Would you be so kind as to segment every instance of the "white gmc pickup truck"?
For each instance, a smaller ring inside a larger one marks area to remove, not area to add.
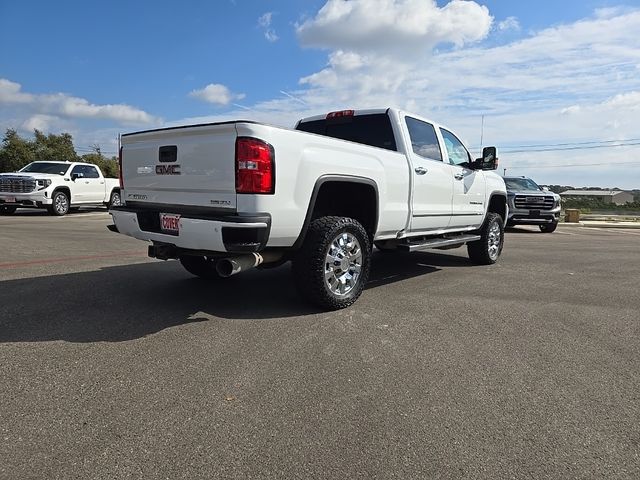
[[[191,274],[210,279],[222,279],[256,266],[274,266],[290,260],[298,289],[305,298],[324,309],[339,309],[350,305],[360,296],[369,275],[373,245],[383,251],[413,251],[431,248],[452,248],[467,244],[470,260],[481,265],[496,262],[502,250],[504,225],[508,213],[505,183],[494,171],[498,163],[494,146],[485,148],[481,159],[473,159],[461,141],[449,129],[413,114],[390,108],[354,111],[347,110],[301,119],[293,130],[247,121],[239,121],[158,129],[123,135],[120,155],[123,204],[110,210],[114,223],[109,229],[149,242],[149,256],[161,259],[178,259]]]
[[[12,215],[18,207],[35,208],[46,208],[51,215],[62,216],[68,213],[71,208],[82,206],[101,205],[112,206],[120,204],[120,187],[118,179],[105,178],[98,166],[92,164],[76,162],[38,161],[29,164],[17,172],[0,174],[0,215]]]

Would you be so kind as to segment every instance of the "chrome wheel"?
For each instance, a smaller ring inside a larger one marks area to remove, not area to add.
[[[489,257],[493,260],[497,259],[500,253],[501,241],[502,239],[500,226],[495,220],[491,225],[488,234],[488,253]]]
[[[363,256],[361,245],[356,237],[350,233],[343,232],[333,239],[326,253],[325,266],[325,280],[327,288],[334,294],[338,296],[343,296],[349,294],[357,285],[361,275]]]
[[[120,194],[116,192],[112,194],[111,199],[110,206],[114,206],[116,207],[121,205],[121,201]]]
[[[56,212],[60,215],[63,215],[67,213],[69,209],[69,203],[68,199],[66,195],[61,193],[61,194],[56,195],[55,200],[54,198],[55,208]]]

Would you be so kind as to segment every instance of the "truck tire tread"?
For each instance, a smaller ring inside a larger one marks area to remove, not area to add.
[[[555,231],[558,225],[558,222],[554,222],[552,223],[551,223],[539,225],[540,231],[543,233],[551,233]]]
[[[0,207],[0,215],[12,215],[16,212],[17,208],[17,207],[12,205],[10,206],[3,205],[1,206]]]
[[[53,203],[51,205],[47,205],[47,211],[49,215],[56,216],[63,216],[70,212],[71,206],[71,201],[69,195],[65,191],[59,190],[53,191],[52,198]],[[56,201],[56,197],[59,195],[64,195],[67,200],[67,210],[63,212],[58,212],[55,207]]]
[[[327,310],[335,310],[345,308],[353,304],[358,298],[363,290],[369,275],[371,260],[371,246],[369,238],[363,226],[357,221],[351,218],[335,216],[325,216],[312,221],[310,225],[301,248],[293,259],[292,270],[297,288],[302,297],[311,303]],[[362,267],[358,281],[349,294],[343,297],[339,297],[330,292],[326,285],[325,278],[325,269],[326,253],[330,243],[342,231],[347,231],[355,236],[360,244],[362,255]]]
[[[481,235],[481,239],[467,244],[468,256],[472,262],[481,265],[490,265],[496,263],[501,253],[504,243],[504,226],[502,218],[499,214],[492,212],[488,212],[485,221],[478,233]],[[493,259],[489,251],[489,235],[491,227],[496,221],[499,226],[500,238],[500,243],[498,253]]]

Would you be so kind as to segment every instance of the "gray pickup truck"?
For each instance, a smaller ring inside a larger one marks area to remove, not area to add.
[[[507,190],[509,211],[507,221],[507,226],[524,225],[538,225],[541,231],[545,233],[552,233],[557,227],[561,209],[560,200],[560,196],[541,187],[528,177],[504,177],[505,184]]]

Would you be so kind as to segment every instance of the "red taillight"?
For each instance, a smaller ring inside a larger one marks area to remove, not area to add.
[[[118,162],[119,182],[119,183],[121,190],[124,189],[122,165],[122,147],[119,148]]]
[[[331,112],[327,114],[326,119],[329,119],[343,117],[354,116],[354,110],[342,110],[344,111],[339,111]]]
[[[238,137],[236,141],[236,193],[264,194],[273,194],[275,190],[274,151],[272,146],[261,140],[249,137]]]

